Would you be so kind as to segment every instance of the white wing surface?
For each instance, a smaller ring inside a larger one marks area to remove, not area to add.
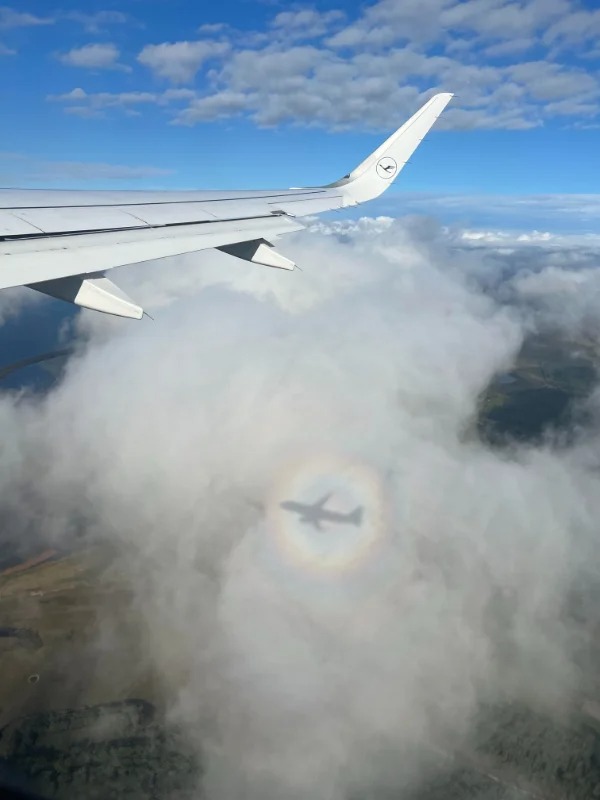
[[[243,259],[275,268],[294,269],[295,264],[274,250],[270,240],[304,227],[297,218],[356,205],[377,197],[389,187],[453,96],[445,92],[435,96],[354,170],[341,180],[326,186],[286,190],[170,192],[102,191],[63,191],[0,189],[0,289],[24,285],[85,307],[121,316],[140,318],[144,311],[104,276],[105,272],[115,267],[186,253],[215,248]]]

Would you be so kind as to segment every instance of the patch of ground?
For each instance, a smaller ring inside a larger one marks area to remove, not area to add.
[[[524,343],[514,366],[510,372],[497,376],[487,388],[480,399],[477,423],[478,432],[483,440],[494,445],[502,445],[514,440],[535,443],[540,441],[548,431],[567,430],[574,420],[581,400],[587,397],[597,383],[599,358],[595,344],[585,341],[578,342],[566,340],[558,336],[530,336]]]
[[[0,772],[8,783],[37,793],[46,798],[81,798],[87,800],[100,800],[109,797],[113,800],[152,800],[175,797],[180,800],[191,799],[198,779],[199,766],[191,753],[186,752],[184,740],[157,721],[155,707],[146,701],[131,699],[124,701],[39,713],[17,718],[0,730]]]

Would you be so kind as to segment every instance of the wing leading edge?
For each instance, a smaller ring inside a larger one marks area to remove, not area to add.
[[[305,227],[295,218],[356,205],[379,196],[391,185],[453,96],[449,92],[434,96],[387,140],[344,178],[326,186],[274,191],[192,192],[60,191],[0,189],[0,289],[24,285],[85,307],[121,316],[140,318],[144,312],[103,274],[114,267],[214,248],[255,263],[282,269],[293,269],[295,265],[275,250],[270,240]]]

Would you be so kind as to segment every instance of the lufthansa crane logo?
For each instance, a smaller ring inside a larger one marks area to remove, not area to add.
[[[376,170],[379,177],[388,180],[394,177],[397,171],[397,163],[392,157],[387,156],[380,159],[377,163]]]

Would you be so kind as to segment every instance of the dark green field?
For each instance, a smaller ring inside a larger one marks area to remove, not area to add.
[[[480,399],[478,426],[481,437],[490,444],[499,445],[515,440],[533,443],[539,442],[546,434],[561,432],[566,435],[571,426],[582,420],[581,402],[589,395],[597,381],[599,357],[595,343],[586,341],[570,341],[557,336],[531,336],[526,341],[511,372],[497,376]]]

